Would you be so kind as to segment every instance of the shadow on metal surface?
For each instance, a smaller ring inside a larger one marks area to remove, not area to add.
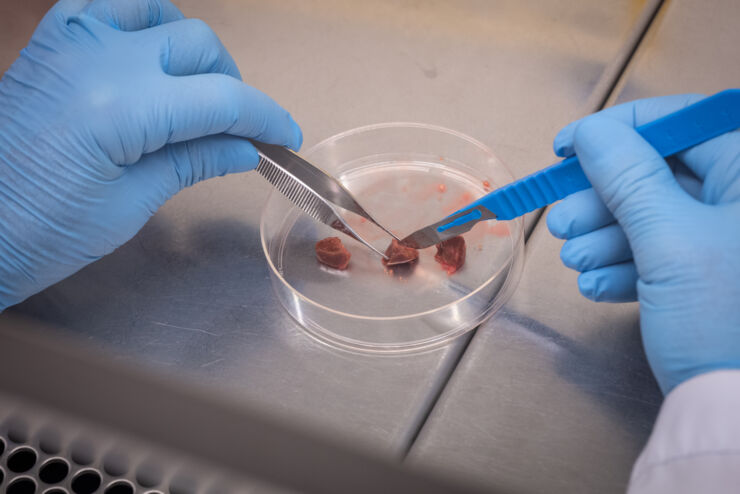
[[[498,326],[512,332],[526,333],[538,340],[544,345],[554,347],[547,352],[552,356],[555,372],[566,381],[575,385],[584,395],[592,397],[595,404],[628,428],[629,432],[642,439],[649,431],[663,401],[663,397],[646,360],[640,335],[639,321],[636,317],[617,326],[629,328],[629,332],[597,331],[589,335],[587,341],[581,341],[565,336],[552,328],[531,318],[510,310],[505,310],[498,314]],[[642,420],[625,420],[625,414],[640,417]]]

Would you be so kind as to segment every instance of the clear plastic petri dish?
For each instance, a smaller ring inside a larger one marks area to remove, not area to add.
[[[379,256],[358,242],[308,217],[277,191],[272,192],[263,211],[260,230],[263,248],[270,268],[272,285],[283,307],[311,336],[329,345],[351,351],[387,354],[423,351],[446,343],[478,326],[503,305],[517,284],[523,262],[523,220],[481,222],[464,235],[467,247],[465,264],[455,273],[449,275],[435,259],[436,247],[421,250],[418,262],[410,266],[384,267]],[[304,153],[304,157],[340,180],[373,217],[401,237],[456,211],[487,192],[512,181],[512,175],[488,147],[465,135],[442,127],[412,123],[386,123],[357,128],[326,139]],[[338,235],[352,255],[348,269],[341,271],[322,266],[317,260],[314,247],[318,240]],[[388,235],[348,212],[345,219],[383,250],[390,241]]]

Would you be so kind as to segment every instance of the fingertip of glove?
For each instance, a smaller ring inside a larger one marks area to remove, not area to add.
[[[295,121],[292,116],[288,115],[290,120],[293,134],[291,143],[289,146],[289,148],[296,152],[300,150],[303,142],[303,134],[301,129],[299,125]]]
[[[576,121],[569,124],[559,131],[553,141],[553,150],[556,155],[562,157],[566,157],[573,154],[573,132],[579,121]]]
[[[242,141],[245,145],[242,150],[244,163],[248,166],[250,170],[256,168],[259,162],[260,158],[256,148],[250,143],[246,141]]]
[[[245,172],[253,169],[259,164],[259,155],[256,148],[248,141],[244,139],[225,135],[220,135],[208,138],[204,138],[201,145],[205,149],[209,148],[214,150],[212,155],[212,163],[218,166],[213,169],[212,174],[216,176],[232,173]],[[207,152],[200,154],[208,156]]]
[[[602,128],[609,123],[609,119],[598,114],[594,114],[578,122],[578,123],[573,130],[573,138],[574,142],[582,141],[590,139],[594,133],[600,133]]]
[[[553,142],[553,150],[556,156],[563,158],[573,155],[573,151],[572,142],[564,143],[566,142],[558,142],[557,140]]]
[[[582,167],[584,159],[587,160],[595,155],[600,155],[609,154],[604,150],[609,150],[619,145],[620,139],[628,129],[634,133],[634,129],[619,121],[599,114],[596,114],[582,120],[575,128],[573,134],[573,146],[581,159]]]
[[[560,258],[565,266],[571,269],[580,271],[580,254],[574,246],[572,241],[567,241],[561,249],[560,254]]]
[[[567,222],[559,208],[555,207],[548,212],[546,219],[546,223],[551,234],[555,237],[561,239],[566,239],[568,228]]]
[[[602,291],[599,286],[600,285],[598,276],[589,272],[585,272],[578,276],[578,286],[581,294],[590,300],[595,301],[599,301],[602,295]]]

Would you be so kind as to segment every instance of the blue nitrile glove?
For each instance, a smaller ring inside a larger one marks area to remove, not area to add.
[[[556,237],[567,239],[560,256],[566,265],[581,272],[578,287],[586,297],[599,301],[639,301],[642,336],[648,360],[664,393],[695,375],[723,368],[740,368],[740,131],[729,133],[685,151],[672,160],[673,169],[633,128],[673,112],[702,98],[697,95],[681,95],[636,101],[609,109],[569,125],[556,137],[554,147],[559,156],[576,155],[594,188],[570,196],[552,208],[546,220],[551,231]]]
[[[0,311],[66,277],[117,248],[133,236],[167,199],[183,188],[210,177],[253,169],[259,160],[255,148],[240,136],[299,149],[302,138],[300,129],[287,112],[265,95],[243,83],[233,60],[213,32],[201,20],[187,19],[167,0],[62,0],[44,17],[27,46],[0,82]]]

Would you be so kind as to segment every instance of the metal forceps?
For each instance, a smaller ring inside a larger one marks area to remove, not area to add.
[[[381,229],[395,240],[401,240],[378,222],[358,203],[347,189],[336,179],[290,150],[281,146],[250,141],[257,148],[260,158],[256,170],[288,199],[311,217],[357,240],[384,258],[385,254],[365,239],[344,220],[337,207],[341,208],[361,216]]]

